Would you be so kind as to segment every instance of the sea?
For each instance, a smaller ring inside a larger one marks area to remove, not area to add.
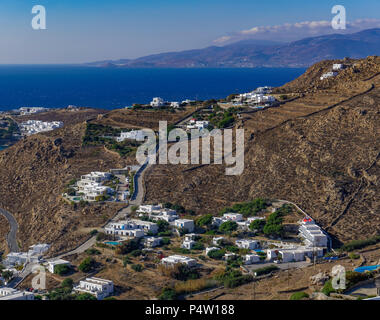
[[[260,86],[279,86],[294,79],[304,73],[305,68],[228,68],[146,69],[109,68],[63,65],[2,65],[0,69],[0,111],[10,110],[22,107],[33,107],[62,108],[71,105],[107,109],[123,108],[136,103],[149,103],[153,97],[160,97],[167,101],[219,99],[234,93],[248,92]]]

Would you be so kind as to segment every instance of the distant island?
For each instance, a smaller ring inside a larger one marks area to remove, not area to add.
[[[87,66],[115,68],[234,68],[275,67],[308,67],[319,61],[329,59],[342,59],[346,57],[357,58],[364,58],[371,55],[378,55],[380,52],[380,28],[375,29],[370,29],[351,34],[335,34],[312,37],[288,43],[283,43],[261,40],[245,40],[237,42],[224,46],[211,46],[203,49],[199,49],[176,52],[172,52],[150,55],[134,59],[108,60],[86,63]]]

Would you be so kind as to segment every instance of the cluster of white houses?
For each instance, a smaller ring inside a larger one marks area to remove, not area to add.
[[[105,186],[104,183],[111,180],[113,174],[106,172],[92,172],[86,175],[82,175],[80,180],[76,182],[75,186],[72,187],[75,191],[75,196],[70,196],[64,193],[63,196],[73,201],[77,202],[81,200],[91,202],[100,201],[103,197],[111,195],[115,193],[114,189],[108,186]]]
[[[274,102],[275,104],[276,100],[273,96],[269,95],[268,95],[271,91],[271,87],[266,86],[264,87],[260,87],[251,92],[239,94],[235,96],[232,100],[232,102],[236,104],[256,105],[271,106]]]
[[[218,227],[223,223],[229,221],[237,222],[236,223],[240,229],[245,230],[247,230],[252,222],[256,220],[265,220],[265,217],[261,217],[257,216],[253,217],[249,217],[246,219],[244,219],[242,214],[236,213],[226,213],[221,217],[213,217],[212,223],[213,225]]]
[[[63,122],[59,121],[46,122],[37,120],[28,120],[24,122],[23,122],[19,125],[20,131],[22,135],[28,136],[39,133],[44,132],[51,131],[55,129],[60,128],[63,126]]]
[[[21,115],[29,115],[44,112],[48,110],[47,108],[41,107],[22,107],[17,110],[20,114]]]
[[[46,244],[37,244],[30,247],[28,252],[10,252],[2,262],[3,265],[8,268],[12,268],[16,266],[20,266],[30,262],[34,263],[38,263],[40,260],[44,252],[46,252],[50,247],[50,245]]]
[[[186,124],[186,128],[187,130],[196,129],[201,130],[207,128],[209,125],[209,121],[202,120],[190,119],[187,125]]]
[[[320,80],[323,80],[329,78],[334,77],[338,75],[338,71],[342,70],[346,67],[342,64],[336,63],[338,64],[333,64],[332,69],[332,71],[327,72],[323,74],[320,78]]]

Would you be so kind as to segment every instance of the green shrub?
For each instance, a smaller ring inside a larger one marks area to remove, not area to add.
[[[132,264],[132,262],[128,256],[125,256],[123,259],[123,264],[124,268],[127,264]]]
[[[71,269],[68,265],[62,264],[60,265],[56,265],[54,268],[54,273],[59,275],[61,276],[65,275],[69,273]]]
[[[139,272],[141,272],[143,270],[143,266],[140,264],[133,264],[131,267],[134,271]]]
[[[207,255],[211,258],[216,260],[220,260],[224,257],[225,251],[226,250],[220,249],[217,249],[209,251]]]
[[[350,253],[349,256],[350,259],[359,259],[360,257],[360,255],[356,253]]]
[[[74,283],[72,279],[71,278],[67,278],[63,280],[61,284],[62,289],[63,288],[67,288],[72,289],[73,287],[73,283]]]
[[[170,288],[164,288],[161,293],[158,297],[159,300],[175,300],[177,296],[176,291],[174,289]]]
[[[98,250],[94,248],[90,248],[86,250],[85,253],[87,253],[89,255],[98,255],[102,253]]]
[[[291,295],[290,300],[301,300],[305,298],[309,298],[309,295],[307,293],[303,292],[296,292]]]
[[[96,262],[93,258],[89,257],[86,257],[81,263],[78,268],[79,270],[85,273],[88,273],[94,270]]]
[[[326,281],[321,291],[323,293],[328,296],[329,296],[331,292],[332,293],[336,292],[336,290],[332,287],[332,283],[331,279],[327,281]]]
[[[347,243],[340,248],[341,251],[352,251],[356,250],[361,249],[367,246],[377,244],[379,241],[380,243],[380,236],[376,236],[371,238],[363,240],[354,240],[350,242]]]
[[[255,271],[256,276],[260,276],[266,274],[268,274],[279,269],[278,267],[274,265],[271,265],[269,266],[257,269]]]
[[[223,233],[229,233],[233,231],[237,230],[238,226],[236,222],[232,221],[227,221],[223,223],[219,226],[219,231]]]

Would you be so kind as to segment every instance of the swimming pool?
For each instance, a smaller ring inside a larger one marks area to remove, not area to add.
[[[376,265],[372,266],[365,266],[359,267],[354,269],[354,271],[362,273],[368,271],[373,271],[377,269],[378,268],[380,268],[380,265]]]
[[[109,242],[105,242],[105,244],[113,245],[117,246],[115,245],[120,245],[121,243],[120,242],[112,241],[107,241]]]

